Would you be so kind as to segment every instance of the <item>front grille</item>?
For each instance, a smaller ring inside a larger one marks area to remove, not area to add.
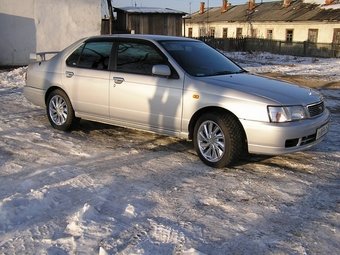
[[[320,102],[319,103],[307,106],[310,118],[311,117],[315,117],[322,114],[323,113],[325,108],[324,105],[324,101]]]

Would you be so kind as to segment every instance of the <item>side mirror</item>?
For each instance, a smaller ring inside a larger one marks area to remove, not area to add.
[[[167,65],[154,65],[152,68],[152,74],[158,76],[162,76],[169,77],[171,75],[171,71],[169,66]]]
[[[30,53],[29,57],[31,59],[29,60],[36,61],[37,60],[37,56],[36,53]]]

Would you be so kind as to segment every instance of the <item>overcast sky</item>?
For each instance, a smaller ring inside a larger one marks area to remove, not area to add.
[[[154,7],[169,8],[190,13],[198,11],[200,6],[200,2],[205,2],[205,6],[208,7],[208,6],[213,7],[222,6],[222,0],[194,0],[196,1],[190,0],[161,0],[163,1],[157,0],[112,0],[112,5],[115,7],[122,7],[133,6],[144,7]],[[232,4],[232,5],[236,5],[243,4],[247,2],[247,0],[229,0],[228,2]],[[264,0],[262,2],[267,2],[271,0]],[[257,3],[262,1],[260,0],[256,0]]]

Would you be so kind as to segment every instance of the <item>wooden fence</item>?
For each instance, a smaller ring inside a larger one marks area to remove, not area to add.
[[[276,54],[299,56],[312,57],[322,57],[329,58],[340,57],[340,45],[331,43],[329,44],[325,43],[299,42],[290,42],[273,40],[253,38],[220,38],[206,37],[202,37],[197,39],[199,39],[205,42],[215,48],[225,51],[241,51],[245,52],[249,51],[258,52],[268,52]]]

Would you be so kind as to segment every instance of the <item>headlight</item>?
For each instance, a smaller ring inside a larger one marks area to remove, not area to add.
[[[306,112],[303,106],[296,106],[278,107],[270,106],[268,107],[268,111],[269,117],[271,122],[286,122],[299,120],[304,119],[307,117]]]

